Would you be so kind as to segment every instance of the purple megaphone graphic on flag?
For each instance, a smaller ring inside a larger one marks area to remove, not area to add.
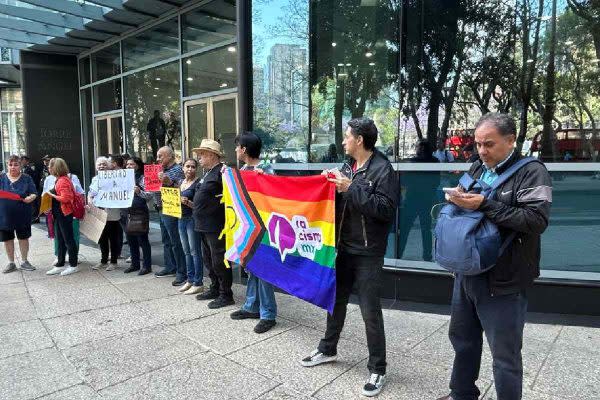
[[[272,213],[269,219],[268,224],[269,237],[271,245],[276,247],[280,254],[282,262],[284,262],[286,255],[292,253],[296,250],[296,232],[288,219],[283,215],[276,213]]]

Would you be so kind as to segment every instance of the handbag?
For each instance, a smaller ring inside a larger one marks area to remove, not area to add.
[[[143,209],[138,209],[134,208],[129,210],[127,217],[126,229],[126,233],[131,235],[148,234],[149,232],[149,212]]]

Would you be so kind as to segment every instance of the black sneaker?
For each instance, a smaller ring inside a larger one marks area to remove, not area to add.
[[[210,290],[203,293],[196,295],[196,299],[199,300],[210,300],[215,299],[219,297],[219,293],[216,291],[212,291]]]
[[[140,267],[137,267],[131,266],[124,270],[124,273],[129,273],[137,271],[141,270],[140,269]]]
[[[363,396],[372,397],[378,395],[381,391],[385,383],[385,375],[375,374],[377,373],[371,373],[368,382],[364,386],[362,392]]]
[[[254,332],[258,334],[260,334],[264,333],[268,331],[276,325],[276,321],[274,320],[267,320],[261,319],[258,324],[254,327]]]
[[[160,278],[165,277],[173,277],[176,275],[175,272],[172,272],[165,269],[162,269],[162,270],[155,273],[155,276]]]
[[[152,271],[151,269],[147,269],[144,268],[140,269],[137,275],[145,275],[151,273]]]
[[[230,314],[231,319],[235,320],[252,319],[259,319],[261,314],[257,313],[253,313],[240,309]]]
[[[235,304],[235,301],[231,298],[219,297],[209,303],[208,304],[208,308],[211,309],[216,309],[225,307],[231,305]]]
[[[176,280],[175,279],[172,283],[172,286],[176,287],[183,286],[186,282],[186,280],[180,280],[182,281]]]

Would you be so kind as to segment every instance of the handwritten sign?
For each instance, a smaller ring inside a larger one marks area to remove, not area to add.
[[[162,166],[158,164],[148,164],[144,166],[144,184],[146,192],[156,192],[160,191],[161,183],[158,177],[158,173],[162,171]]]
[[[47,192],[42,194],[40,205],[39,212],[40,215],[44,214],[50,211],[52,207],[52,198]]]
[[[106,224],[107,216],[107,212],[103,210],[92,205],[90,205],[85,214],[84,218],[80,224],[80,232],[93,242],[98,243],[103,231]]]
[[[94,200],[94,204],[98,207],[109,208],[127,208],[131,207],[134,195],[135,179],[133,169],[123,169],[119,170],[98,171],[98,194]]]
[[[178,218],[181,218],[182,214],[181,209],[181,196],[179,188],[173,188],[163,187],[159,190],[161,191],[162,207],[162,213],[166,215]]]

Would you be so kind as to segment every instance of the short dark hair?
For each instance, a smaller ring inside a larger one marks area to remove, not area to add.
[[[10,155],[7,160],[7,164],[11,163],[12,162],[19,162],[20,164],[21,157],[17,155]]]
[[[502,136],[517,135],[517,130],[516,123],[513,117],[506,113],[492,112],[483,115],[478,121],[475,126],[475,130],[484,125],[491,125],[498,130],[498,131]]]
[[[139,171],[142,173],[143,173],[145,164],[141,158],[135,156],[128,159],[132,161],[137,165]]]
[[[252,132],[245,132],[235,138],[234,143],[242,148],[246,148],[246,152],[250,158],[259,159],[262,148],[262,141],[260,137],[256,133]]]
[[[363,137],[363,143],[365,150],[373,150],[377,141],[378,135],[378,131],[376,126],[373,120],[368,118],[354,118],[349,121],[347,125],[351,128],[351,132],[357,139],[359,135]]]
[[[111,155],[111,162],[113,162],[120,168],[124,168],[125,166],[125,161],[122,155]]]
[[[198,167],[199,163],[197,159],[193,158],[187,158],[182,165],[184,165],[188,162],[190,161],[194,163],[196,168]]]

